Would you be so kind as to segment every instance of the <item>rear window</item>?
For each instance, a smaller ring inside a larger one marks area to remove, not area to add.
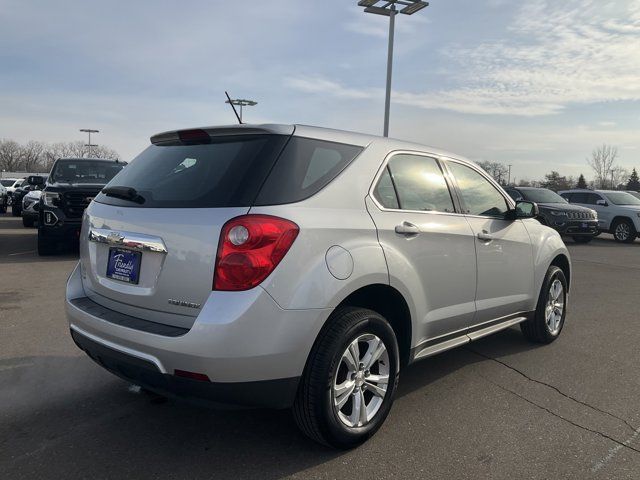
[[[288,138],[281,135],[243,135],[215,138],[208,144],[159,146],[151,145],[132,161],[129,166],[109,183],[108,187],[118,186],[133,187],[145,202],[140,204],[102,194],[96,197],[96,201],[113,205],[156,208],[242,207],[251,205]]]
[[[297,202],[310,197],[318,192],[334,179],[362,151],[363,147],[300,137],[292,137],[282,154],[256,200],[255,205],[273,205]]]
[[[109,183],[108,187],[120,186],[133,188],[145,201],[141,204],[101,194],[96,197],[97,202],[121,206],[156,208],[203,208],[246,207],[254,205],[270,205],[296,202],[315,194],[339,174],[360,151],[360,147],[297,137],[278,135],[240,135],[229,137],[214,137],[210,144],[184,145],[151,145],[137,157]]]
[[[13,180],[0,180],[0,184],[6,187],[11,187],[17,181]]]

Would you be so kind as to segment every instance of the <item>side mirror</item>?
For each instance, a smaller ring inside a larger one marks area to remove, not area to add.
[[[27,179],[27,183],[30,185],[39,186],[44,185],[45,181],[44,182],[44,178],[45,177],[33,175],[35,176],[29,176]]]
[[[605,200],[601,199],[600,199],[596,201],[596,205],[603,206],[608,206],[608,204]]]
[[[507,211],[507,219],[512,220],[528,218],[536,218],[539,214],[539,208],[535,202],[525,201],[516,201],[516,205],[515,209]]]

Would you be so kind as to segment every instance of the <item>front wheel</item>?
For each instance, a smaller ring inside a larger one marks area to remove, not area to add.
[[[29,228],[35,227],[34,226],[35,223],[33,218],[24,217],[24,215],[22,218],[23,226]]]
[[[342,449],[353,448],[370,438],[382,425],[392,407],[399,374],[399,357],[397,340],[394,331],[385,318],[373,311],[360,308],[347,307],[338,309],[333,313],[314,344],[302,377],[293,409],[294,417],[300,429],[312,439],[326,445]]]
[[[564,273],[559,267],[552,265],[549,268],[542,286],[537,305],[533,318],[520,324],[522,332],[527,339],[534,342],[547,344],[553,342],[560,334],[565,322],[568,285]]]
[[[626,243],[631,243],[636,239],[637,233],[633,224],[630,220],[626,219],[619,219],[613,226],[613,234],[614,238],[617,242]]]
[[[592,236],[574,236],[572,237],[575,243],[585,244],[590,242],[592,241],[594,237]]]

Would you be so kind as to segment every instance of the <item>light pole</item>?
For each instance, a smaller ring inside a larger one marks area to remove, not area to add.
[[[512,164],[509,164],[508,167],[508,180],[507,185],[511,185],[511,170]]]
[[[384,137],[388,137],[391,93],[392,70],[393,56],[393,48],[395,24],[395,17],[398,12],[407,15],[411,15],[428,6],[430,3],[420,0],[359,0],[358,5],[364,7],[365,12],[390,17],[389,28],[386,85],[384,124],[383,133]],[[396,5],[403,6],[399,11]]]
[[[229,99],[224,102],[230,104],[241,107],[240,108],[239,119],[240,123],[242,123],[243,106],[253,106],[257,105],[257,102],[252,100],[242,99]]]
[[[99,133],[99,130],[93,129],[80,129],[79,131],[84,133],[88,133],[88,144],[85,144],[85,146],[89,147],[89,152],[91,155],[91,151],[92,147],[97,147],[97,144],[91,144],[91,133]]]

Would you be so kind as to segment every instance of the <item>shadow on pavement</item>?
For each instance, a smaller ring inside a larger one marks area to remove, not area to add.
[[[0,427],[0,464],[6,465],[12,473],[25,476],[58,478],[101,477],[156,478],[251,478],[274,479],[293,474],[347,454],[327,449],[309,440],[298,431],[289,411],[257,410],[213,410],[131,391],[130,386],[97,366],[82,354],[76,357],[29,357],[0,361],[0,406],[4,419]],[[464,349],[456,349],[414,364],[402,374],[398,397],[423,389],[440,379],[483,359]],[[509,330],[475,343],[492,356],[506,355],[535,347],[524,341],[517,330]],[[381,448],[375,439],[359,448],[367,451]],[[95,465],[109,465],[109,471],[95,472]],[[388,421],[384,428],[400,428]]]

